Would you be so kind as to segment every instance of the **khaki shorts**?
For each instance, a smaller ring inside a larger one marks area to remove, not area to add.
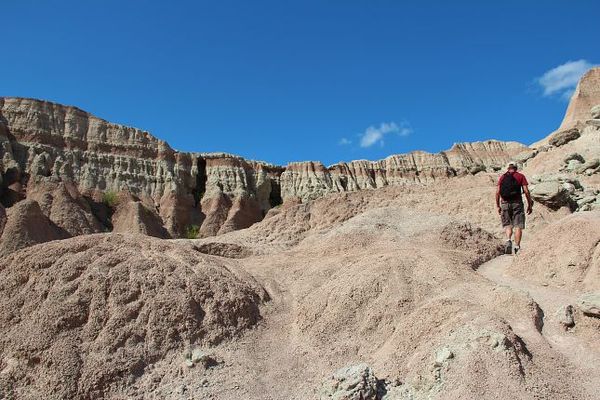
[[[525,215],[524,206],[523,202],[503,202],[500,204],[501,210],[501,221],[503,227],[511,226],[516,227],[523,229],[525,228]]]

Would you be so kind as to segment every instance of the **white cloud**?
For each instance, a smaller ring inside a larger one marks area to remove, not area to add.
[[[378,143],[382,146],[384,145],[384,136],[390,134],[396,134],[400,136],[408,136],[412,131],[407,123],[402,123],[399,125],[394,122],[389,123],[381,123],[379,127],[373,126],[368,127],[360,136],[360,146],[364,148],[370,147]]]
[[[338,143],[340,145],[348,145],[352,144],[352,141],[344,137],[340,139]]]
[[[550,70],[543,74],[540,78],[536,79],[537,83],[542,87],[544,96],[549,96],[558,95],[563,99],[569,100],[576,86],[582,75],[595,65],[583,59],[576,61],[569,61]]]

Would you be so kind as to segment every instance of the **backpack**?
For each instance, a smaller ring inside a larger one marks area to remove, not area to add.
[[[513,201],[521,199],[521,186],[512,173],[505,173],[500,186],[500,195],[504,201]]]

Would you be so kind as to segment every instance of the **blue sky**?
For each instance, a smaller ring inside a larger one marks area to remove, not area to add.
[[[2,2],[2,56],[0,64],[0,96],[18,96],[39,98],[77,106],[107,120],[143,128],[184,151],[223,151],[280,164],[300,160],[320,160],[327,164],[361,158],[376,159],[413,150],[441,151],[456,142],[493,138],[531,143],[543,137],[559,125],[574,83],[585,69],[600,62],[598,49],[600,4],[594,1],[515,1],[493,2],[469,1],[282,1],[81,1],[6,0]]]

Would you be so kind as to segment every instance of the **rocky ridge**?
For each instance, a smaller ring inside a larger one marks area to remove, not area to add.
[[[409,183],[426,184],[451,177],[497,169],[513,155],[526,150],[526,146],[513,142],[508,143],[493,141],[457,144],[450,150],[435,154],[417,151],[409,154],[394,155],[379,161],[360,160],[326,166],[319,162],[296,162],[283,167],[222,153],[187,153],[174,150],[166,143],[145,131],[108,122],[77,108],[39,100],[20,98],[0,98],[0,201],[7,208],[26,198],[34,198],[38,202],[56,192],[64,192],[67,185],[71,203],[77,203],[89,224],[82,230],[67,230],[71,236],[111,230],[116,224],[122,232],[128,225],[111,219],[124,213],[118,209],[138,207],[149,218],[133,218],[132,232],[144,232],[160,237],[211,236],[245,228],[263,219],[269,210],[285,202],[306,202],[330,193],[355,191]],[[49,206],[42,211],[62,229],[63,221],[51,215]],[[164,229],[149,228],[143,225],[146,220],[159,221]]]

